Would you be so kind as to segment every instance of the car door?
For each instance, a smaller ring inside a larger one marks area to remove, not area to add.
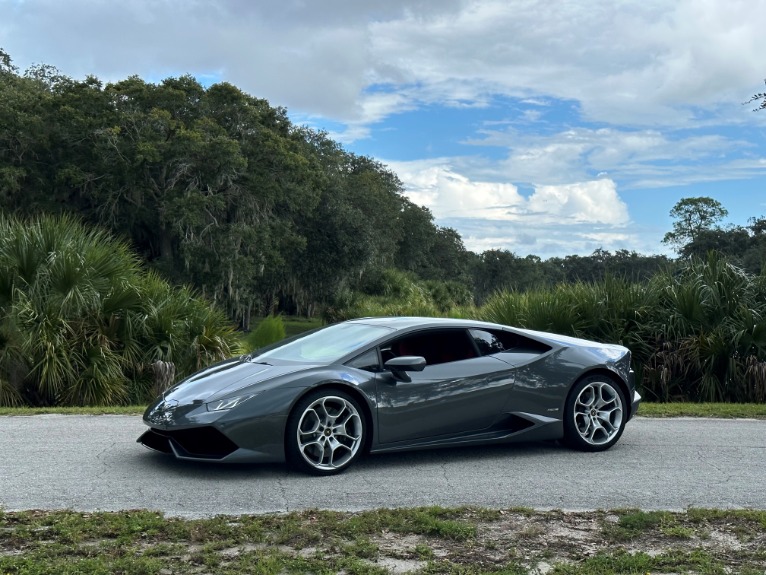
[[[459,435],[479,432],[490,427],[497,421],[513,385],[512,366],[493,356],[482,356],[465,329],[433,329],[419,332],[392,342],[381,350],[384,357],[408,355],[425,357],[427,364],[422,372],[407,372],[412,381],[397,380],[390,372],[385,371],[376,375],[378,431],[379,443],[386,444],[442,436]]]

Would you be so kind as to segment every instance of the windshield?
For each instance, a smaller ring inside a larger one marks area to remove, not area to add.
[[[377,339],[394,331],[390,328],[359,323],[339,323],[311,332],[300,338],[287,340],[282,345],[278,345],[252,357],[252,361],[267,361],[271,359],[330,364],[338,361],[350,353],[362,349]]]

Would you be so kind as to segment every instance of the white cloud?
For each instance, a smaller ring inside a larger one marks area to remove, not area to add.
[[[592,251],[600,247],[607,249],[623,249],[636,239],[627,229],[630,222],[627,206],[618,195],[615,183],[607,178],[563,185],[538,186],[528,197],[523,196],[513,183],[474,181],[456,171],[448,159],[436,160],[387,164],[401,177],[408,197],[414,202],[431,209],[437,223],[455,228],[463,237],[467,247],[475,251],[490,249],[508,249],[520,254],[559,255],[570,253],[574,247]]]
[[[764,73],[761,55],[762,22],[766,21],[766,3],[737,0],[688,0],[556,2],[544,0],[357,1],[308,2],[297,0],[269,0],[254,2],[239,0],[140,0],[118,3],[101,0],[0,0],[0,44],[24,67],[34,62],[50,63],[77,77],[93,72],[103,79],[185,73],[218,73],[249,92],[308,115],[319,115],[349,122],[372,123],[404,106],[433,102],[451,105],[480,105],[491,94],[522,97],[540,103],[550,97],[578,101],[585,116],[598,121],[651,125],[691,125],[698,120],[694,106],[729,105],[715,111],[733,121],[742,121],[741,101],[760,88],[759,82]],[[372,83],[394,86],[409,102],[381,108],[366,90]]]
[[[514,222],[492,221],[476,219],[456,219],[442,220],[441,224],[458,230],[462,235],[466,248],[477,253],[492,249],[502,249],[510,251],[519,256],[535,255],[544,259],[575,254],[589,255],[599,248],[614,252],[623,249],[647,254],[656,253],[662,246],[660,242],[661,234],[650,235],[631,226],[627,227],[597,226],[593,224],[571,224],[566,226],[542,223],[518,225]]]
[[[396,172],[402,181],[407,195],[414,202],[429,208],[436,218],[473,217],[517,221],[559,222],[563,225],[570,223],[601,223],[619,225],[627,223],[629,219],[626,204],[619,198],[614,181],[608,178],[562,185],[539,185],[529,197],[524,197],[513,183],[499,182],[473,181],[455,171],[447,159],[407,162],[388,162],[388,166]]]
[[[467,3],[454,12],[435,10],[430,15],[415,14],[371,25],[371,63],[386,62],[388,70],[393,68],[392,81],[416,82],[435,87],[446,82],[471,87],[475,95],[490,93],[529,97],[548,96],[579,101],[585,114],[592,119],[611,122],[682,124],[694,121],[694,106],[740,101],[763,73],[760,55],[761,22],[766,21],[766,2],[681,0],[615,3],[611,0],[594,0],[588,3],[489,0]]]
[[[539,186],[527,202],[530,213],[537,215],[541,220],[565,226],[571,223],[594,223],[612,225],[623,225],[628,223],[629,219],[627,207],[617,194],[615,183],[606,177],[598,180],[557,186]]]
[[[676,185],[697,181],[706,181],[746,177],[764,169],[756,159],[744,161],[728,156],[741,153],[755,146],[741,138],[729,138],[719,135],[694,134],[674,137],[654,129],[637,130],[613,128],[596,129],[577,127],[546,135],[524,133],[513,127],[505,131],[484,129],[480,138],[468,139],[466,143],[481,146],[507,147],[509,151],[506,159],[492,165],[490,173],[484,162],[478,161],[475,168],[464,166],[472,177],[477,174],[493,178],[507,178],[513,181],[537,184],[561,184],[573,181],[591,179],[605,172],[625,188],[656,187],[658,179],[664,180],[662,185]]]
[[[412,162],[389,162],[388,164],[397,174],[404,184],[408,197],[415,203],[428,207],[436,218],[461,217],[486,217],[506,220],[515,211],[523,208],[525,200],[519,193],[517,188],[514,184],[473,181],[455,171],[446,160],[437,159]]]

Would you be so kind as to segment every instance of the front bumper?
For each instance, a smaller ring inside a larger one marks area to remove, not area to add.
[[[631,409],[630,416],[631,418],[636,415],[642,398],[640,394],[636,390],[633,393],[633,398],[631,404]]]
[[[148,448],[164,453],[172,454],[181,459],[208,460],[222,460],[238,450],[238,446],[221,432],[210,426],[199,427],[172,431],[150,428],[136,440]]]
[[[212,427],[202,427],[171,431],[155,428],[151,428],[142,434],[136,441],[149,449],[171,455],[180,460],[229,463],[267,463],[284,462],[284,452],[281,445],[264,444],[262,448],[257,449],[240,447],[218,430]]]

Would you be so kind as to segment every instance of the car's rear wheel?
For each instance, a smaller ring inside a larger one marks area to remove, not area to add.
[[[599,375],[584,378],[573,387],[566,402],[564,424],[565,442],[574,449],[593,452],[606,450],[616,443],[620,437],[627,421],[626,402],[620,386],[608,377]]]
[[[289,464],[300,470],[317,475],[329,475],[345,470],[361,454],[365,439],[366,428],[364,416],[357,401],[347,393],[336,389],[320,390],[307,394],[295,407],[288,420],[287,427],[286,453]]]

